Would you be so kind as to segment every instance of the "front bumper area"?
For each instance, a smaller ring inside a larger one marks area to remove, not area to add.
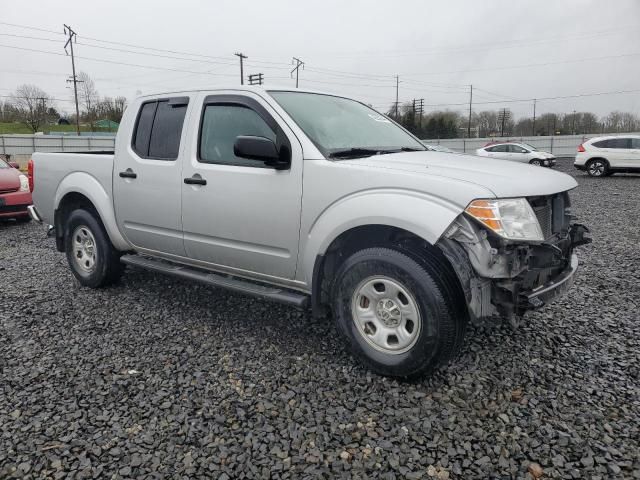
[[[28,207],[32,202],[32,197],[30,192],[12,192],[10,193],[0,194],[0,218],[7,218],[24,217],[28,216]]]
[[[520,292],[518,296],[517,309],[523,311],[542,307],[555,298],[565,293],[573,284],[575,275],[578,269],[579,262],[576,254],[572,252],[569,266],[563,270],[560,274],[545,284],[538,287],[532,290]]]

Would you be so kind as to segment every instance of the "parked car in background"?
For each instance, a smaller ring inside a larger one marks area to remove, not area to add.
[[[336,95],[235,85],[227,89],[170,92],[137,98],[124,113],[113,153],[33,153],[34,203],[29,209],[35,220],[54,225],[57,249],[66,253],[71,271],[82,285],[96,288],[115,282],[128,265],[221,287],[334,316],[339,332],[357,357],[379,374],[403,377],[422,376],[455,354],[462,344],[467,321],[500,316],[515,321],[527,311],[543,306],[569,288],[579,264],[573,248],[586,242],[584,226],[571,222],[569,193],[578,183],[567,174],[487,159],[479,169],[474,157],[427,151],[415,136],[358,101]]]
[[[640,136],[634,135],[626,135],[624,136],[606,136],[593,138],[581,144],[578,148],[577,154],[575,158],[574,165],[578,170],[586,171],[590,176],[599,177],[611,175],[617,172],[622,173],[627,173],[640,172]]]
[[[488,144],[483,147],[476,150],[476,155],[486,157],[515,161],[523,163],[528,163],[532,165],[552,167],[556,164],[556,158],[552,153],[537,150],[535,147],[524,143],[516,142],[503,142],[501,143],[492,143]]]
[[[29,185],[28,177],[20,172],[16,163],[6,161],[0,157],[0,219],[13,218],[19,221],[29,221],[30,217],[27,209],[32,203],[32,197]]]
[[[425,147],[429,150],[434,151],[446,153],[459,153],[449,148],[439,145],[429,144],[425,144],[423,143]]]

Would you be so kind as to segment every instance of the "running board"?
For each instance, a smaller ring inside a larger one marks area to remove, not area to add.
[[[259,284],[235,277],[230,277],[171,262],[135,255],[123,255],[120,260],[124,264],[185,279],[223,288],[244,294],[267,299],[305,309],[309,304],[309,296],[298,292]]]

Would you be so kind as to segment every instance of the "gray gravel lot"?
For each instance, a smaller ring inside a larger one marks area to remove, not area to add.
[[[294,309],[131,269],[117,286],[103,290],[80,289],[42,226],[0,223],[0,478],[370,478],[530,478],[543,472],[543,478],[640,478],[640,313],[640,176],[619,175],[596,180],[574,171],[566,159],[558,167],[576,176],[581,186],[573,194],[574,212],[591,227],[594,243],[580,249],[581,271],[573,289],[555,304],[531,315],[516,333],[506,326],[470,329],[461,357],[427,381],[409,384],[378,377],[363,369],[345,352],[331,322],[317,321]]]

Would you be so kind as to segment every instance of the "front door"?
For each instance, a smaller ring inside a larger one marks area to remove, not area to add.
[[[238,274],[269,276],[287,279],[294,279],[298,252],[302,188],[302,148],[292,132],[281,120],[264,99],[252,93],[226,95],[222,94],[201,97],[202,105],[198,135],[194,137],[188,157],[184,163],[182,193],[182,216],[185,247],[187,255],[194,260]],[[274,141],[279,149],[288,149],[291,155],[291,168],[279,170],[266,166],[264,162],[237,157],[234,153],[234,144],[237,137],[243,135],[266,137]]]
[[[119,229],[129,242],[139,249],[180,256],[185,256],[182,234],[181,209],[182,165],[180,151],[182,133],[189,97],[157,98],[138,105],[132,140],[125,145],[118,145],[114,161],[113,184],[113,193],[116,218]]]

